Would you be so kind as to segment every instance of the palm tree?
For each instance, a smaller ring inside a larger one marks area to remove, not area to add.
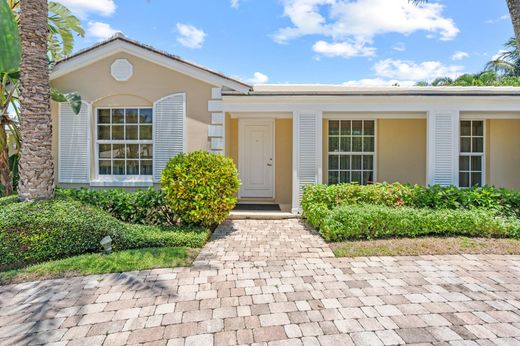
[[[514,37],[513,37],[508,40],[504,46],[506,49],[499,54],[496,58],[490,61],[486,65],[486,70],[491,71],[506,76],[515,76],[520,77],[520,54],[516,40]]]
[[[506,1],[512,21],[513,26],[515,34],[515,38],[517,46],[520,47],[520,0],[506,0]],[[408,0],[411,2],[415,4],[425,3],[429,1],[427,0]]]
[[[48,0],[20,0],[20,38],[21,42],[20,89],[20,103],[21,119],[20,130],[22,143],[20,161],[20,178],[18,192],[21,200],[49,199],[53,197],[54,191],[54,169],[52,153],[52,127],[50,105],[50,87],[47,50],[47,42],[49,33],[48,20]]]

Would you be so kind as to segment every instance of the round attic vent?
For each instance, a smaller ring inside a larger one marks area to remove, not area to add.
[[[111,74],[113,78],[117,81],[127,81],[132,77],[133,73],[133,67],[131,63],[126,59],[117,59],[112,63],[111,68]]]

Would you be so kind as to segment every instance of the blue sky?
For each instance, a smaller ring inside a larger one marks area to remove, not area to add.
[[[407,0],[59,0],[80,17],[87,32],[86,37],[76,41],[76,49],[87,47],[119,31],[130,37],[190,60],[252,83],[340,83],[374,85],[387,85],[399,81],[401,85],[413,84],[417,80],[431,80],[440,76],[456,76],[465,72],[474,73],[480,71],[488,60],[496,54],[513,32],[505,0],[442,0],[418,7],[411,6]]]

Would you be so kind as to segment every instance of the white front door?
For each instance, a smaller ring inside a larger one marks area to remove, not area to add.
[[[274,190],[273,186],[274,176],[274,132],[274,120],[257,120],[239,119],[239,168],[240,178],[242,183],[240,191],[239,197],[244,198],[274,198]]]

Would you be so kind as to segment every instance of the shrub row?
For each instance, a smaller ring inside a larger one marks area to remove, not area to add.
[[[149,226],[128,224],[118,220],[103,210],[69,199],[58,199],[46,201],[24,202],[16,202],[10,197],[7,202],[0,198],[0,226],[0,270],[48,260],[58,259],[85,253],[102,251],[99,241],[107,235],[112,237],[114,250],[120,250],[146,247],[179,246],[202,247],[210,234],[207,229]]]
[[[176,223],[176,218],[174,214],[166,204],[163,191],[150,187],[149,189],[132,192],[128,192],[122,189],[99,190],[89,189],[57,189],[56,196],[63,197],[68,197],[91,205],[102,209],[121,221],[138,224],[159,225],[171,225]]]
[[[487,186],[486,187],[461,189],[453,186],[448,187],[432,186],[427,187],[416,185],[377,183],[377,184],[362,186],[355,184],[323,185],[309,185],[305,190],[302,201],[302,206],[305,212],[318,206],[331,209],[339,205],[353,205],[362,203],[395,207],[406,206],[421,208],[444,209],[463,209],[483,208],[493,210],[505,216],[520,216],[520,193],[514,191]]]
[[[341,241],[355,239],[373,239],[395,237],[413,237],[430,235],[447,236],[461,235],[466,236],[493,237],[519,236],[520,224],[516,219],[508,219],[496,216],[494,212],[485,209],[459,210],[444,209],[434,210],[426,208],[421,209],[408,207],[397,208],[380,205],[356,204],[358,205],[342,205],[331,210],[321,209],[317,211],[320,215],[319,230],[326,241]],[[314,214],[313,222],[318,217]]]

